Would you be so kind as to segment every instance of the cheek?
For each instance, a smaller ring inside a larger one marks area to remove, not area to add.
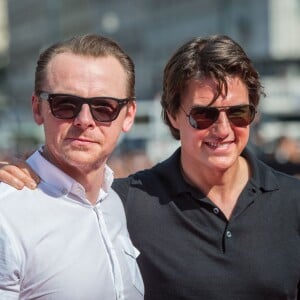
[[[44,125],[44,131],[47,142],[48,141],[52,143],[60,139],[61,136],[65,134],[64,133],[68,131],[67,124],[61,124],[54,121],[50,121],[46,119],[44,122],[43,127]]]
[[[105,126],[100,127],[102,128],[98,128],[95,130],[99,131],[97,135],[100,137],[101,135],[103,139],[103,145],[109,145],[110,148],[116,145],[120,135],[122,131],[122,123],[120,122],[114,122],[109,126],[105,127]]]
[[[236,128],[234,131],[236,138],[245,141],[243,140],[247,140],[249,139],[250,131],[249,127],[245,128]]]
[[[195,147],[199,148],[202,144],[206,137],[209,136],[209,130],[199,130],[193,129],[190,125],[189,128],[184,129],[186,130],[181,130],[181,141],[182,145],[186,145],[190,147]]]
[[[240,149],[239,152],[242,152],[247,145],[247,144],[249,140],[250,132],[249,128],[236,128],[234,131],[236,143],[238,148]]]

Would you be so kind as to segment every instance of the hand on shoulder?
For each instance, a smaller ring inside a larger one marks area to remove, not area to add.
[[[13,157],[5,157],[4,161],[0,161],[0,181],[12,186],[15,188],[20,190],[24,188],[25,186],[31,189],[35,189],[40,181],[40,179],[30,167],[24,160]]]

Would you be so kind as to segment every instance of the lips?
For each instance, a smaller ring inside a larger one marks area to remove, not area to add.
[[[81,143],[95,143],[97,142],[92,139],[86,138],[70,137],[66,139],[68,140]]]
[[[205,146],[206,144],[209,148],[214,149],[226,149],[233,143],[231,142],[221,142],[223,143],[215,142],[205,142]]]

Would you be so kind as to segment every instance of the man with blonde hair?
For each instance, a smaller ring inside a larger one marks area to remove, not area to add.
[[[27,162],[40,178],[41,182],[36,190],[23,189],[21,192],[3,184],[0,187],[0,299],[95,300],[143,300],[143,284],[136,260],[139,253],[129,238],[123,205],[118,195],[112,190],[113,172],[105,163],[114,149],[121,132],[129,131],[133,123],[136,110],[134,90],[135,79],[133,62],[117,43],[108,38],[91,34],[72,38],[53,45],[42,52],[37,63],[35,75],[35,87],[32,97],[32,111],[35,122],[44,127],[45,144],[28,158]]]

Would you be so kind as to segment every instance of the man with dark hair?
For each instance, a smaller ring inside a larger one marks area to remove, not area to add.
[[[139,262],[146,289],[146,299],[157,300],[169,299],[250,300],[300,299],[298,288],[300,284],[300,200],[300,180],[275,171],[261,162],[246,148],[250,132],[250,124],[254,120],[262,90],[258,74],[244,50],[230,38],[218,35],[205,38],[196,38],[181,46],[168,61],[164,71],[163,91],[161,101],[164,119],[175,139],[180,139],[181,146],[171,157],[150,169],[139,172],[126,179],[116,180],[113,186],[124,202],[129,231],[134,243],[142,252]]]

